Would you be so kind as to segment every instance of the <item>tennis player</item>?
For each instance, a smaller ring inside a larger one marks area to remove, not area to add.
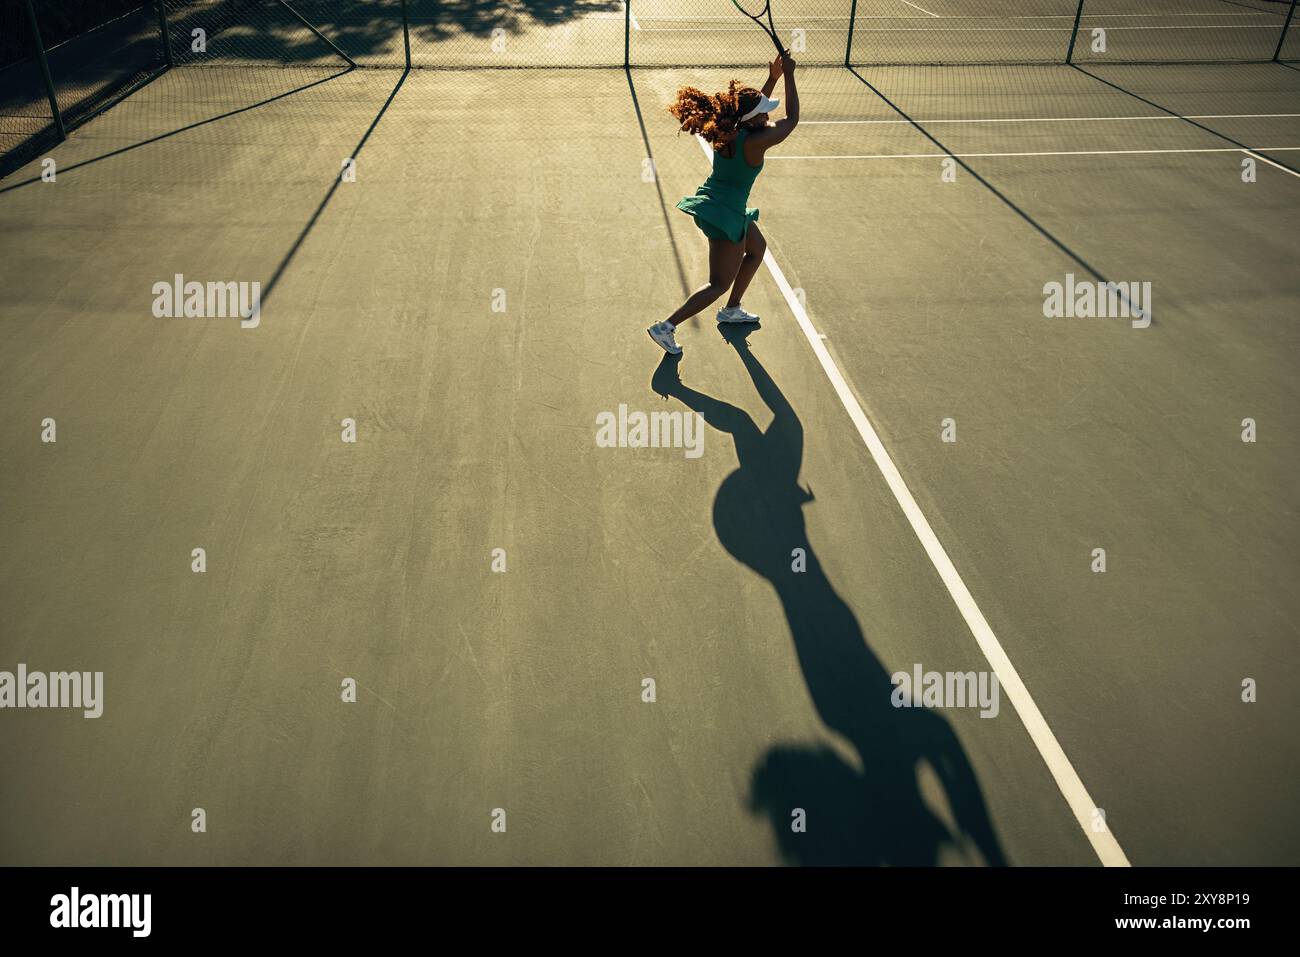
[[[787,53],[770,63],[768,78],[761,91],[732,80],[727,90],[710,96],[693,87],[681,87],[669,109],[684,131],[704,138],[714,149],[712,173],[694,195],[681,200],[676,207],[690,215],[709,241],[709,280],[668,317],[647,330],[652,339],[671,355],[680,355],[682,350],[675,340],[675,327],[713,303],[730,288],[730,296],[717,315],[718,323],[754,323],[760,318],[743,310],[740,300],[761,263],[767,244],[757,225],[760,210],[745,206],[752,186],[762,168],[766,151],[785,140],[798,124],[799,108],[794,61]],[[784,77],[785,117],[773,123],[768,118],[781,101],[770,98],[778,78]]]

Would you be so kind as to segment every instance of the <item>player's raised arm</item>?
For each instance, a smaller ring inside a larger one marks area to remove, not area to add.
[[[752,162],[761,162],[762,156],[767,150],[785,140],[799,123],[799,100],[795,75],[796,63],[787,53],[772,62],[769,71],[769,78],[763,89],[764,95],[770,94],[778,77],[784,77],[784,95],[785,117],[753,132],[746,145],[747,157]]]

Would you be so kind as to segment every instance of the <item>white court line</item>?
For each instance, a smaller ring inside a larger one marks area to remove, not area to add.
[[[977,118],[921,119],[913,120],[899,119],[880,119],[816,120],[804,120],[801,125],[919,125],[924,126],[942,124],[999,124],[1022,123],[1106,122],[1193,119],[1295,118],[1300,117],[1300,113],[1264,113],[1256,114],[1149,115],[1133,116]]]
[[[902,477],[773,256],[769,245],[763,260],[775,280],[797,322],[895,498],[930,559],[1047,766],[1068,805],[1102,863],[1107,866],[1129,866],[1128,859],[1110,830],[1094,831],[1093,820],[1097,807],[1063,750],[915,500]],[[702,138],[696,138],[711,163],[713,151]]]
[[[910,0],[901,0],[901,2],[930,16],[935,18],[939,18],[939,15],[925,9],[914,3],[910,2]]]
[[[1277,163],[1253,149],[1238,147],[1220,148],[1143,149],[1123,150],[1040,151],[963,153],[940,152],[907,154],[801,155],[767,156],[764,160],[779,161],[804,160],[871,160],[926,159],[950,157],[959,158],[1037,157],[1056,156],[1088,156],[1182,154],[1240,152],[1253,157],[1291,175],[1300,177],[1299,173]],[[1262,147],[1257,149],[1272,152],[1298,151],[1300,147]]]

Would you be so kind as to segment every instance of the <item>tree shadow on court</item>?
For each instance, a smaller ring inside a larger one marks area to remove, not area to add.
[[[535,27],[557,25],[595,13],[623,13],[622,0],[517,0],[508,6],[497,0],[407,0],[408,14],[413,37],[435,42],[461,35],[488,37],[498,28],[516,36]]]
[[[945,845],[955,845],[971,857],[997,866],[1006,863],[976,778],[959,741],[946,720],[931,710],[893,708],[890,675],[870,651],[855,615],[827,577],[807,536],[803,508],[816,500],[811,490],[798,485],[804,446],[803,426],[792,406],[747,344],[748,329],[724,331],[774,420],[762,430],[743,409],[684,385],[678,374],[678,359],[666,355],[651,379],[654,391],[678,399],[734,441],[739,467],[724,480],[715,497],[712,522],[727,553],[769,581],[781,602],[805,682],[820,719],[850,744],[860,765],[853,765],[827,746],[779,745],[768,752],[751,775],[750,810],[768,816],[785,860],[798,864],[932,865]],[[953,831],[924,801],[917,776],[928,765],[940,785],[956,826]],[[793,833],[791,813],[797,807],[807,812],[807,833]],[[803,549],[807,571],[792,570],[792,550]]]
[[[508,42],[549,27],[559,26],[596,14],[622,17],[622,0],[515,0],[507,5],[499,0],[406,0],[406,11],[414,65],[438,65],[439,57],[453,57],[458,43],[484,44],[499,35]],[[205,26],[214,37],[225,31],[213,48],[223,60],[288,61],[321,54],[318,43],[277,0],[227,0],[223,3],[190,6],[174,0],[169,5],[173,43],[187,43],[194,26]],[[292,0],[292,8],[350,56],[372,62],[377,58],[401,59],[404,42],[401,4],[396,0]],[[619,62],[623,58],[621,41],[616,52]]]
[[[200,62],[210,58],[224,62],[279,60],[288,63],[328,55],[328,48],[305,29],[295,12],[350,56],[369,59],[391,57],[399,67],[404,43],[400,0],[293,0],[288,6],[275,0],[224,0],[202,3],[167,0],[166,8],[173,48],[181,62]],[[500,29],[504,37],[519,37],[540,28],[562,25],[595,14],[610,15],[623,13],[622,0],[513,0],[508,4],[495,0],[406,0],[407,20],[414,53],[416,45],[453,45],[459,40],[488,40]],[[192,30],[201,28],[207,36],[209,51],[203,54],[190,53]],[[436,60],[437,50],[425,49],[416,54],[430,54]]]

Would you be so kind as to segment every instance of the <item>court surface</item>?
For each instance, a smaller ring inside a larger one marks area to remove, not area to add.
[[[58,181],[43,184],[37,162],[0,181],[0,386],[4,399],[0,667],[105,672],[105,715],[13,710],[0,743],[0,859],[9,864],[775,864],[779,863],[1296,864],[1300,843],[1290,806],[1298,760],[1296,434],[1300,72],[1283,64],[1080,65],[810,68],[800,73],[804,123],[769,162],[753,193],[772,257],[744,301],[762,328],[724,338],[706,313],[678,331],[685,357],[666,361],[643,331],[704,279],[704,240],[673,204],[707,175],[708,158],[663,109],[680,84],[719,88],[736,69],[258,70],[212,66],[166,72],[54,149]],[[173,277],[262,283],[261,321],[154,318],[153,284]],[[890,673],[998,671],[1001,710],[893,708]],[[1151,319],[1044,317],[1044,285],[1076,281],[1151,282]],[[597,417],[621,410],[702,415],[703,449],[600,447]],[[39,441],[44,418],[57,420],[57,443]],[[340,702],[343,679],[356,679],[357,703]],[[790,832],[794,808],[807,812],[807,834]]]

